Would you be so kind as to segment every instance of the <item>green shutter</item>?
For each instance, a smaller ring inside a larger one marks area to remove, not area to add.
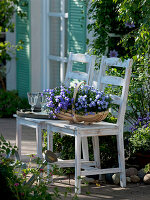
[[[83,0],[69,0],[68,7],[68,48],[69,52],[80,53],[85,53],[86,51],[86,17],[87,11],[86,2]],[[74,70],[85,71],[86,71],[86,67],[85,64],[76,63],[73,67]]]
[[[16,43],[18,43],[21,39],[23,42],[23,49],[19,51],[16,52],[16,56],[17,58],[16,62],[17,68],[17,89],[19,96],[23,97],[27,97],[27,92],[30,91],[31,75],[31,65],[30,61],[31,55],[31,46],[30,27],[30,0],[22,0],[28,4],[25,6],[21,6],[21,8],[26,14],[26,16],[22,18],[21,17],[17,15],[16,18]]]

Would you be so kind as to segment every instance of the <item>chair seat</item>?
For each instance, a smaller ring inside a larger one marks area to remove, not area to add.
[[[76,123],[72,124],[68,121],[54,120],[55,121],[50,121],[49,123],[51,126],[51,131],[55,131],[53,129],[57,130],[56,129],[58,126],[58,131],[62,131],[60,132],[66,134],[68,133],[68,135],[74,135],[76,130],[78,130],[80,133],[82,137],[83,134],[83,136],[87,135],[86,136],[100,135],[98,136],[109,135],[117,135],[119,131],[119,126],[116,124],[111,123],[102,121],[98,123],[94,123],[89,125],[87,125],[83,123]],[[110,131],[111,129],[111,133]]]

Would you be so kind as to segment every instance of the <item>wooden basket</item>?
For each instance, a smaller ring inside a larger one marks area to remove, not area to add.
[[[75,113],[74,104],[73,102],[72,106],[72,110],[62,111],[61,112],[56,114],[57,118],[63,120],[67,120],[73,123],[83,122],[87,124],[93,123],[95,122],[99,122],[105,119],[107,116],[109,112],[108,110],[106,111],[90,114],[88,112],[88,115],[79,115]],[[75,89],[73,97],[74,99],[74,103],[76,98],[76,97],[79,87],[85,82],[80,82]]]
[[[88,124],[96,122],[99,122],[105,119],[107,116],[109,112],[110,111],[106,111],[97,113],[93,113],[93,115],[90,114],[85,116],[75,114],[74,116],[71,111],[72,110],[65,112],[62,111],[56,115],[58,119],[65,120],[67,120],[73,123],[73,122],[77,123],[79,122],[83,122]]]

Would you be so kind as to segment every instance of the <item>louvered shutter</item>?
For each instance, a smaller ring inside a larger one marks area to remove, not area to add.
[[[87,9],[86,2],[83,0],[69,0],[68,9],[68,50],[69,52],[80,53],[85,53],[86,51],[86,19]],[[77,63],[73,65],[73,70],[86,71],[86,65],[84,64]]]
[[[27,2],[27,6],[21,6],[21,9],[27,14],[25,17],[21,18],[21,17],[17,15],[16,18],[16,43],[21,40],[23,41],[23,49],[19,51],[16,52],[16,56],[17,58],[16,62],[17,68],[17,88],[19,96],[23,97],[27,97],[27,92],[30,91],[31,73],[31,65],[30,61],[31,55],[31,46],[30,27],[30,0],[24,0],[22,1]]]

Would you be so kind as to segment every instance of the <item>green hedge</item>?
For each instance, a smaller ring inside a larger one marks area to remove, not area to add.
[[[29,105],[27,99],[23,98],[25,99],[18,97],[20,96],[18,96],[16,91],[6,91],[1,89],[0,92],[0,118],[4,117],[8,118],[6,117],[12,117],[15,112],[16,114],[16,110],[19,109],[24,109],[29,108]]]

